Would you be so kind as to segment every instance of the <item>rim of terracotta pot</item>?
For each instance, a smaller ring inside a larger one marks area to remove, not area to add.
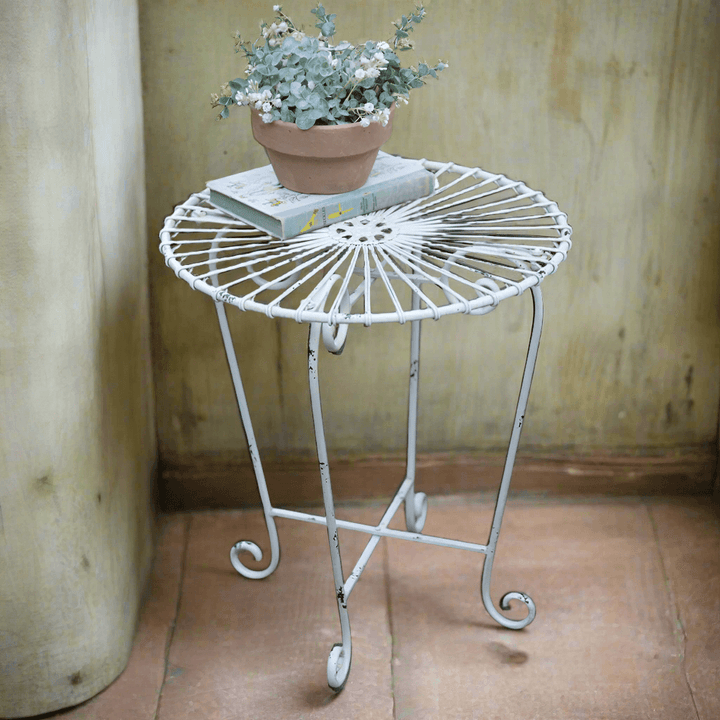
[[[362,154],[378,148],[388,140],[392,132],[395,105],[393,104],[387,125],[383,126],[377,121],[364,128],[360,123],[347,123],[339,125],[316,125],[307,130],[302,130],[294,123],[277,120],[271,123],[263,123],[259,111],[251,108],[251,121],[253,136],[261,145],[277,152],[306,157],[329,158]]]

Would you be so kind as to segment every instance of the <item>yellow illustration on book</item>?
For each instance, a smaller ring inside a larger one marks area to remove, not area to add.
[[[329,219],[333,220],[353,210],[353,208],[348,208],[350,209],[344,210],[342,208],[340,203],[338,207],[339,208],[337,213],[332,213],[329,215]]]
[[[317,215],[319,211],[318,209],[314,209],[313,213],[307,224],[304,226],[300,232],[303,233],[311,229],[316,225],[315,220]]]
[[[311,217],[303,228],[300,232],[303,233],[308,231],[313,228],[316,224],[316,219],[320,209],[314,209]],[[338,212],[329,214],[328,217],[330,220],[334,220],[349,212],[353,211],[353,208],[343,210],[340,203],[338,206]]]

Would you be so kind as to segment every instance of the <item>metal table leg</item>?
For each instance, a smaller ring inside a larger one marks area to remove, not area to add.
[[[237,541],[230,550],[230,557],[233,567],[242,575],[251,579],[261,579],[270,575],[277,567],[280,555],[279,541],[263,470],[246,399],[227,319],[224,303],[215,301],[215,305],[223,341],[243,428],[245,434],[263,508],[271,549],[270,562],[264,570],[253,570],[246,567],[238,557],[241,552],[249,552],[257,562],[262,559],[263,553],[256,543],[246,540]]]
[[[500,608],[507,611],[510,607],[509,600],[517,600],[524,603],[528,609],[528,615],[520,620],[511,620],[499,613],[494,606],[490,594],[491,579],[494,556],[498,540],[521,432],[537,357],[543,322],[543,304],[541,291],[538,285],[531,288],[533,303],[533,317],[530,341],[510,440],[495,508],[481,579],[481,596],[486,610],[498,623],[510,629],[522,629],[532,622],[536,614],[534,601],[525,593],[513,591],[505,594],[500,601]]]
[[[342,643],[333,645],[328,659],[327,670],[328,685],[337,692],[343,689],[350,671],[352,651],[351,633],[345,591],[345,585],[330,477],[328,458],[324,432],[318,374],[318,365],[319,341],[323,326],[319,323],[313,323],[310,327],[308,345],[308,366],[311,403],[322,488],[328,537],[337,604],[341,627]]]
[[[419,362],[421,331],[421,320],[411,322],[411,353],[409,387],[406,479],[410,485],[405,500],[405,508],[406,526],[409,531],[418,533],[422,532],[427,515],[428,503],[425,493],[415,493],[414,484],[416,468],[416,452],[419,376],[420,367]],[[412,310],[420,308],[420,297],[414,293],[412,301]]]
[[[481,545],[421,534],[427,514],[427,499],[424,493],[414,492],[419,378],[420,321],[412,321],[408,414],[407,467],[405,477],[378,525],[370,526],[336,519],[322,415],[318,369],[320,336],[329,352],[341,354],[347,335],[347,324],[337,329],[322,323],[310,323],[308,343],[308,373],[312,412],[325,510],[325,517],[272,507],[269,498],[223,304],[216,302],[216,308],[243,426],[246,436],[262,502],[271,546],[271,561],[265,570],[254,571],[245,567],[237,557],[241,551],[249,551],[257,561],[263,557],[258,545],[250,541],[239,541],[231,549],[231,561],[236,570],[246,577],[256,579],[266,577],[273,572],[279,561],[279,546],[274,517],[281,517],[326,525],[327,529],[335,591],[341,628],[341,642],[332,646],[327,663],[328,685],[337,692],[343,689],[350,672],[352,653],[352,642],[348,608],[348,598],[381,537],[391,537],[479,552],[486,555],[481,578],[481,596],[486,610],[497,622],[509,629],[521,629],[533,622],[536,612],[533,600],[526,593],[510,592],[501,597],[500,608],[508,611],[511,599],[523,602],[528,608],[528,615],[521,620],[509,620],[494,607],[490,595],[492,568],[537,357],[543,321],[542,295],[538,286],[531,289],[534,308],[531,335],[511,435],[491,528],[488,545]],[[338,527],[367,533],[372,536],[346,582],[343,571],[338,534]],[[387,527],[395,513],[404,501],[407,531],[392,530]]]

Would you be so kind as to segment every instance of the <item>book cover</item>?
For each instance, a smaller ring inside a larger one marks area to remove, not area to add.
[[[434,190],[434,176],[419,161],[390,155],[381,151],[366,184],[351,192],[333,195],[317,195],[301,194],[287,189],[280,185],[271,165],[265,166],[208,182],[211,204],[274,236],[285,240],[316,228],[429,195]]]

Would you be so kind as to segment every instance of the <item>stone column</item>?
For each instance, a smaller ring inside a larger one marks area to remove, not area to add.
[[[28,0],[3,4],[0,14],[0,64],[4,77],[0,87],[2,170],[0,177],[0,717],[23,717],[77,704],[104,689],[124,668],[131,648],[139,604],[152,553],[152,486],[156,455],[149,336],[142,113],[137,0]]]

